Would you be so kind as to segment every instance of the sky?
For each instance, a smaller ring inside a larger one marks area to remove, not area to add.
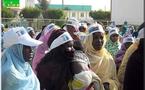
[[[101,10],[99,9],[106,11],[110,11],[110,6],[111,0],[64,0],[64,6],[65,4],[68,5],[91,5],[92,6],[92,10]],[[49,3],[54,4],[62,4],[62,0],[51,0],[51,2]],[[37,0],[35,0],[35,3],[37,3]]]

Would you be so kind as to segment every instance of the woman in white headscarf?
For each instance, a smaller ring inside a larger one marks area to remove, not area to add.
[[[105,90],[118,90],[119,85],[118,80],[116,74],[116,69],[114,61],[112,57],[108,51],[104,48],[105,40],[105,36],[104,36],[105,34],[103,29],[101,25],[99,24],[95,24],[91,26],[90,26],[88,30],[89,30],[89,34],[84,43],[85,52],[87,55],[89,57],[92,70],[97,74],[103,83]]]
[[[40,85],[38,80],[31,67],[28,62],[30,60],[31,56],[31,46],[37,46],[41,44],[42,44],[42,42],[37,40],[32,39],[27,32],[23,27],[16,27],[18,28],[13,28],[4,34],[4,43],[7,44],[8,47],[4,52],[1,59],[2,71],[2,90],[40,90]],[[11,42],[11,43],[8,42],[12,41]]]

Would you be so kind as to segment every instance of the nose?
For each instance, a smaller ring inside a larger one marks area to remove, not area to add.
[[[68,51],[73,52],[75,49],[72,47],[70,47],[69,46]]]
[[[96,43],[101,43],[103,41],[100,39],[98,39]]]

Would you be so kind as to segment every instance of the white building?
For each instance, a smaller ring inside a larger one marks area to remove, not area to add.
[[[22,9],[26,7],[35,7],[35,2],[34,4],[35,0],[20,0],[20,7],[18,8]]]
[[[25,7],[35,7],[35,2],[34,4],[35,0],[25,0]]]
[[[64,11],[64,12],[66,16],[66,18],[74,17],[79,20],[82,19],[87,18],[85,19],[90,19],[91,17],[89,15],[90,10],[91,12],[92,7],[89,5],[65,5],[63,6],[59,4],[51,4],[50,3],[49,8],[56,9],[62,9],[63,7]]]
[[[123,24],[124,21],[126,21],[130,24],[140,25],[141,23],[145,21],[145,16],[144,11],[145,13],[144,4],[144,0],[111,0],[111,20],[117,22],[115,23],[120,25]]]

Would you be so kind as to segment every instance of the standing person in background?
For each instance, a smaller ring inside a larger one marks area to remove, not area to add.
[[[140,38],[144,38],[144,29],[145,25],[144,25],[143,29],[142,29],[139,31],[137,39],[135,39],[135,42],[126,50],[128,51],[126,51],[121,64],[118,71],[118,78],[121,85],[119,86],[121,86],[120,89],[123,90],[124,77],[125,73],[126,67],[128,60],[132,54],[133,53],[137,50],[138,47],[140,42]]]
[[[104,48],[105,42],[105,33],[102,26],[101,25],[96,23],[96,24],[91,25],[88,29],[89,33],[88,38],[87,36],[84,43],[84,47],[86,55],[88,56],[90,61],[91,67],[91,68],[96,74],[97,75],[98,75],[102,82],[104,86],[105,90],[118,90],[119,85],[116,73],[116,70],[115,63],[110,53]]]
[[[106,43],[105,47],[112,56],[114,59],[115,57],[115,56],[120,49],[121,47],[121,43],[119,41],[119,36],[120,38],[118,31],[119,31],[117,27],[113,28],[112,27],[110,31],[109,32],[109,39]]]
[[[33,38],[35,38],[35,32],[33,28],[31,27],[27,27],[26,29],[29,35]],[[30,48],[32,49],[32,55],[31,53],[32,57],[30,61],[29,62],[31,66],[32,64],[32,62],[33,56],[35,52],[35,47]]]
[[[112,21],[110,25],[108,26],[112,28],[116,27],[116,25],[115,21]]]
[[[117,53],[115,57],[115,62],[117,71],[118,73],[118,70],[122,61],[123,58],[126,51],[130,46],[131,45],[134,43],[134,38],[130,36],[127,37],[123,39],[123,44],[122,42],[121,48]]]
[[[45,24],[43,27],[42,25],[42,30],[40,31],[36,37],[36,39],[37,41],[40,37],[43,31],[46,26]]]
[[[73,18],[69,18],[66,23],[63,27],[64,30],[68,31],[70,35],[71,35],[73,39],[77,41],[77,40],[81,40],[80,39],[78,35],[79,31],[79,21],[75,18],[71,17]]]
[[[124,36],[125,33],[128,32],[128,27],[129,29],[128,23],[129,22],[125,21],[121,29],[121,36]]]
[[[81,42],[83,42],[83,41],[86,36],[88,28],[86,23],[79,23],[79,34],[78,34],[80,38]]]
[[[28,27],[26,28],[29,35],[33,38],[34,38],[35,34],[35,32],[33,28],[32,27]]]
[[[109,32],[111,29],[110,25],[109,27],[108,25],[105,30],[105,31],[106,36],[105,34],[106,37],[107,42],[109,39]]]
[[[40,85],[38,80],[31,67],[28,62],[31,57],[31,46],[37,46],[41,44],[42,44],[42,42],[31,38],[27,32],[25,28],[21,27],[17,27],[15,28],[11,28],[11,30],[7,31],[4,35],[4,40],[5,46],[6,44],[8,48],[6,49],[2,55],[1,61],[2,69],[2,90],[40,90]]]

